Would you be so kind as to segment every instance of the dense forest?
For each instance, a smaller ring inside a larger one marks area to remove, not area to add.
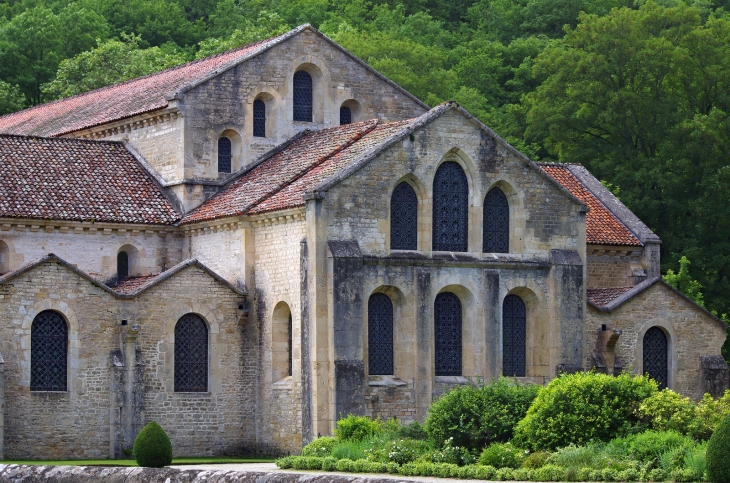
[[[430,105],[453,98],[534,160],[583,163],[662,238],[662,269],[678,271],[682,256],[692,263],[688,277],[686,263],[677,283],[718,314],[730,313],[730,101],[730,0],[693,0],[689,4],[671,0],[102,0],[11,0],[0,3],[0,114],[146,74],[277,34],[307,21]]]

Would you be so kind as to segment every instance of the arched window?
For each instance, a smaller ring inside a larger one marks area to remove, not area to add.
[[[369,375],[390,375],[394,374],[393,352],[393,306],[389,297],[382,293],[376,293],[370,296],[368,303],[368,347]]]
[[[503,375],[511,377],[526,377],[526,307],[524,302],[519,296],[511,294],[506,296],[503,303],[502,317],[503,329]]]
[[[433,251],[444,251],[465,252],[468,248],[468,185],[466,175],[459,164],[453,161],[443,162],[438,169],[434,180],[433,191]]]
[[[418,201],[414,190],[407,182],[402,182],[397,185],[392,194],[391,199],[391,228],[390,241],[392,250],[417,250],[417,221]]]
[[[350,108],[346,106],[342,106],[341,108],[340,106],[340,125],[344,125],[352,123],[352,112]]]
[[[302,70],[295,72],[293,79],[293,121],[299,121],[312,122],[313,88],[312,77],[308,72]]]
[[[117,278],[121,279],[129,276],[129,257],[128,253],[124,251],[120,251],[117,256]]]
[[[484,201],[483,214],[483,252],[494,253],[509,253],[509,207],[507,198],[500,188],[493,188],[487,194]]]
[[[179,319],[175,327],[174,372],[174,392],[208,392],[208,333],[206,323],[196,314],[187,314]]]
[[[265,105],[264,101],[260,99],[256,99],[253,103],[253,137],[265,137],[266,112]]]
[[[231,173],[232,148],[231,140],[227,137],[222,137],[218,139],[218,172],[223,173]]]
[[[460,300],[454,293],[444,292],[437,295],[434,306],[435,338],[435,375],[440,376],[462,376],[462,308]]]
[[[658,327],[651,327],[645,334],[643,340],[643,371],[658,383],[660,389],[668,387],[668,340],[666,335],[662,329]]]
[[[68,335],[66,322],[60,314],[50,310],[40,312],[34,319],[31,328],[31,372],[30,391],[67,391],[67,359]]]

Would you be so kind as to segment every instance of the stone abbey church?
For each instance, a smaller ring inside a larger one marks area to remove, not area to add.
[[[503,375],[542,384],[562,373],[590,369],[608,373],[650,373],[660,384],[695,398],[727,388],[728,368],[719,354],[727,329],[721,321],[660,280],[660,239],[582,166],[533,163],[453,101],[432,109],[307,24],[283,35],[151,75],[0,117],[0,392],[0,459],[120,457],[145,423],[155,419],[170,434],[176,456],[295,452],[317,435],[330,434],[339,415],[354,414],[422,421],[432,401],[450,388]]]

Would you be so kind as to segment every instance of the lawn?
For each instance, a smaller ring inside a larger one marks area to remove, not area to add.
[[[137,466],[136,461],[132,459],[99,459],[95,460],[0,460],[0,464],[38,465],[53,466]],[[273,462],[275,459],[259,458],[227,457],[186,457],[181,458],[174,458],[172,464],[214,464],[237,463],[266,463]]]

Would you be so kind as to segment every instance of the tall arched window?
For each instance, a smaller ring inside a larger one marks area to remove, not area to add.
[[[511,377],[526,377],[526,307],[524,301],[517,295],[511,294],[506,296],[503,303],[502,317],[503,329],[503,375]]]
[[[658,327],[651,327],[645,334],[643,340],[643,371],[658,383],[660,389],[668,387],[668,360],[669,356],[668,349],[668,340],[666,335],[662,329]]]
[[[124,251],[120,251],[117,256],[117,278],[121,279],[129,276],[129,257],[128,253]]]
[[[253,103],[253,137],[265,137],[266,113],[265,105],[264,101],[260,99],[256,99]]]
[[[390,248],[393,250],[417,250],[417,221],[418,201],[415,192],[411,186],[406,182],[402,182],[397,185],[392,194],[391,199],[391,221]]]
[[[218,139],[218,172],[223,173],[231,173],[232,148],[231,140],[227,137],[222,137]]]
[[[208,392],[208,330],[205,322],[197,314],[187,314],[179,319],[175,327],[174,374],[174,392]]]
[[[444,251],[465,252],[468,248],[468,196],[469,192],[467,178],[461,166],[457,162],[450,161],[442,163],[436,173],[433,188],[433,251]]]
[[[346,106],[342,106],[341,108],[340,106],[340,125],[344,125],[352,123],[352,113],[350,108]]]
[[[313,88],[312,77],[308,72],[302,70],[295,72],[293,79],[293,121],[299,121],[312,122]]]
[[[393,306],[389,297],[382,293],[376,293],[370,296],[368,303],[368,347],[369,375],[390,375],[394,374],[393,352]]]
[[[67,391],[67,360],[68,334],[66,321],[59,313],[49,310],[40,312],[34,319],[31,328],[31,372],[30,391]]]
[[[506,197],[500,188],[493,188],[487,194],[484,201],[483,214],[483,252],[494,253],[509,253],[509,205]]]
[[[440,376],[462,376],[462,308],[460,300],[454,293],[444,292],[437,295],[434,306],[435,350],[435,375]]]

